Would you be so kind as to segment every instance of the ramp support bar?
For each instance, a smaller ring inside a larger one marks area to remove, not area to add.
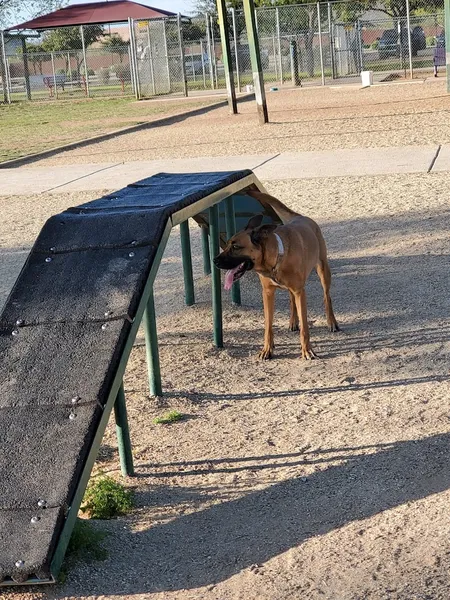
[[[211,274],[211,267],[209,249],[208,229],[206,226],[202,226],[201,229],[202,247],[203,261],[203,265],[204,275],[207,276]]]
[[[214,341],[215,346],[219,348],[223,347],[222,307],[220,270],[214,265],[212,267],[212,299],[213,319]],[[220,251],[220,245],[219,238],[220,234],[219,219],[219,209],[217,204],[209,207],[210,254],[212,258],[218,255]]]
[[[226,229],[227,239],[230,239],[236,232],[236,224],[235,217],[234,200],[233,196],[230,196],[224,200],[225,208],[225,213]],[[241,305],[241,301],[240,282],[238,281],[232,285],[231,295],[233,304],[237,305]]]
[[[146,344],[146,351],[148,372],[150,392],[151,396],[162,396],[162,391],[161,378],[158,346],[153,288],[152,287],[146,308],[144,313],[143,320]]]
[[[187,306],[192,306],[195,302],[193,275],[192,265],[191,246],[189,228],[189,221],[187,220],[180,224],[180,231],[181,245],[183,269],[185,292],[185,302]]]
[[[116,426],[116,430],[121,469],[122,474],[124,477],[129,476],[134,476],[134,469],[131,442],[130,438],[124,389],[123,382],[118,391],[114,407]]]

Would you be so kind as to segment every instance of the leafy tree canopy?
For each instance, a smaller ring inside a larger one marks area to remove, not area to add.
[[[30,19],[53,11],[67,4],[67,0],[28,0],[25,2],[22,0],[0,0],[0,26],[2,27],[11,26]]]

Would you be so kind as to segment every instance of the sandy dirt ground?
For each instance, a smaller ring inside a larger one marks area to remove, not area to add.
[[[439,79],[431,83],[385,84],[363,89],[351,86],[294,89],[281,92],[267,92],[270,123],[263,128],[258,127],[254,101],[239,102],[239,115],[230,116],[227,107],[208,110],[202,115],[180,120],[168,127],[156,127],[91,146],[70,151],[33,164],[36,166],[61,165],[79,163],[110,162],[210,156],[231,156],[247,154],[324,150],[347,148],[427,145],[450,143],[450,99],[446,92],[445,80]]]
[[[289,205],[319,221],[328,244],[333,278],[332,295],[341,333],[327,332],[318,278],[313,273],[307,287],[312,343],[321,360],[300,361],[298,335],[288,331],[288,297],[279,292],[275,322],[276,355],[271,362],[259,362],[256,356],[262,344],[263,320],[259,282],[251,273],[242,282],[243,307],[233,307],[224,292],[224,350],[213,349],[209,278],[203,276],[199,231],[193,226],[192,235],[197,305],[184,307],[178,230],[173,231],[155,287],[164,397],[157,399],[148,396],[143,338],[140,333],[126,373],[125,382],[137,477],[125,482],[135,493],[136,507],[129,516],[93,525],[111,534],[103,541],[109,557],[103,562],[79,562],[68,571],[66,583],[54,587],[0,591],[0,600],[198,600],[448,600],[450,596],[449,442],[449,327],[448,270],[450,215],[447,198],[450,173],[278,181],[267,182],[266,188]],[[268,94],[272,124],[257,128],[253,103],[243,103],[236,118],[221,107],[200,116],[52,157],[35,165],[226,155],[340,148],[441,144],[450,143],[449,100],[442,81],[425,84],[397,85],[370,88],[306,89]],[[0,308],[39,230],[50,215],[100,195],[95,192],[0,197]],[[95,468],[120,479],[115,432],[111,422]],[[185,420],[170,426],[155,425],[152,419],[174,409],[184,413]]]
[[[138,338],[124,378],[137,477],[125,483],[134,490],[137,506],[128,516],[107,522],[94,522],[96,527],[111,533],[104,542],[109,557],[103,562],[81,562],[72,567],[63,586],[0,592],[7,600],[198,600],[448,600],[450,593],[449,361],[450,357],[448,271],[450,248],[450,213],[447,197],[450,173],[267,182],[268,190],[291,206],[319,221],[328,244],[333,278],[332,296],[341,333],[327,332],[318,277],[312,274],[307,289],[312,343],[321,360],[306,362],[299,359],[299,335],[288,331],[288,297],[278,293],[275,327],[276,356],[272,361],[261,362],[255,357],[262,344],[263,320],[259,281],[250,273],[242,282],[243,307],[233,307],[224,291],[224,350],[213,349],[209,278],[203,276],[198,228],[192,228],[197,305],[184,307],[178,230],[173,231],[155,286],[164,398],[149,398],[142,334]],[[2,198],[0,305],[46,217],[98,194],[78,193]],[[120,479],[115,432],[110,423],[96,468]],[[186,419],[171,426],[154,425],[153,419],[172,409],[182,412]]]

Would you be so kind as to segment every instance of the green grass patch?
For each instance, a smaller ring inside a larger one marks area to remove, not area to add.
[[[34,153],[115,130],[126,126],[130,126],[149,121],[155,118],[190,110],[211,104],[217,100],[210,100],[196,102],[190,101],[186,103],[165,101],[166,102],[136,102],[134,98],[87,99],[34,102],[14,102],[10,105],[0,104],[0,126],[2,134],[0,138],[0,162]]]
[[[103,547],[103,542],[108,535],[105,531],[99,530],[86,520],[77,519],[68,546],[64,561],[58,577],[59,583],[65,583],[68,571],[78,562],[85,562],[90,563],[94,561],[105,561],[109,556],[107,550]]]
[[[88,486],[82,504],[81,511],[88,514],[91,519],[110,519],[128,513],[134,506],[132,492],[110,477],[106,476],[101,476],[93,480]]]
[[[160,417],[158,417],[153,420],[154,424],[171,424],[182,420],[186,417],[183,414],[175,410],[172,411]]]

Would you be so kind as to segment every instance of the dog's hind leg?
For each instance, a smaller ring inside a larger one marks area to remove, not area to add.
[[[327,323],[330,331],[335,332],[340,330],[334,314],[332,306],[332,302],[330,294],[331,278],[331,274],[328,262],[326,256],[320,260],[320,262],[315,266],[322,285],[324,294],[324,301]]]
[[[302,358],[309,360],[316,358],[318,358],[312,349],[310,343],[309,329],[307,317],[306,292],[303,288],[294,294],[297,310],[300,319],[301,326],[300,331],[300,338]]]
[[[290,292],[289,291],[290,299],[290,309],[289,330],[292,331],[298,331],[299,329],[299,322],[294,293]]]

